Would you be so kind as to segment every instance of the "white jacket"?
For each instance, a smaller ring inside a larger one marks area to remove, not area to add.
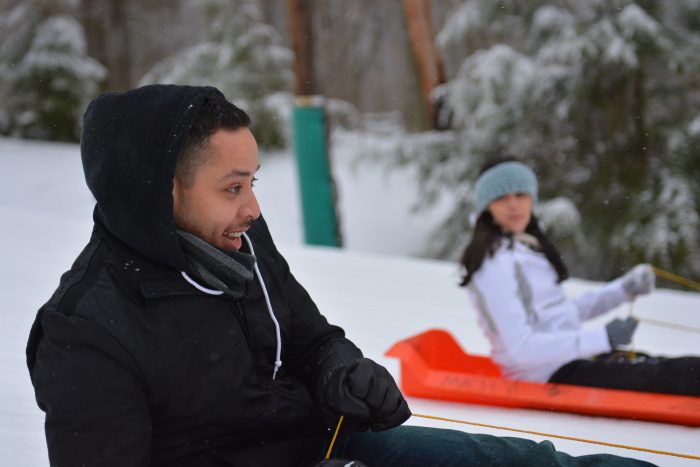
[[[576,298],[567,298],[557,281],[558,275],[543,253],[534,251],[519,241],[514,241],[511,248],[509,239],[503,239],[492,257],[486,256],[481,267],[473,276],[469,286],[470,295],[479,312],[479,323],[490,340],[492,348],[491,357],[500,366],[506,378],[543,382],[548,380],[556,370],[572,360],[588,357],[611,350],[605,326],[583,330],[580,323],[611,310],[628,299],[619,279]]]

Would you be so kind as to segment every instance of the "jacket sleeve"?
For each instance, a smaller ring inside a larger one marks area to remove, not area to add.
[[[56,312],[45,312],[32,333],[41,333],[30,371],[38,404],[46,413],[45,427],[50,463],[56,467],[85,465],[96,466],[150,466],[151,425],[146,392],[138,381],[135,366],[127,352],[115,341],[111,335],[89,320]]]
[[[579,316],[582,321],[588,320],[605,313],[625,302],[628,298],[623,288],[621,279],[617,279],[598,288],[573,299],[578,310]]]
[[[511,250],[499,249],[493,257],[485,259],[481,269],[474,275],[471,286],[477,305],[488,331],[505,352],[512,365],[524,369],[547,365],[559,367],[575,359],[585,357],[610,350],[605,328],[550,331],[539,331],[534,324],[538,318],[534,310],[528,308],[523,299],[524,291],[516,276],[516,262]]]

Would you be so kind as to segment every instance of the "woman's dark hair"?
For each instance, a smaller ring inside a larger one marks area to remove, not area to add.
[[[487,208],[478,216],[471,240],[463,252],[460,263],[465,269],[465,273],[460,284],[462,286],[468,285],[474,275],[482,265],[486,255],[493,256],[501,237],[510,237],[510,234],[504,233],[494,220]],[[533,213],[525,232],[535,237],[539,242],[543,253],[558,274],[558,283],[566,280],[569,276],[568,271],[559,252],[540,228],[537,217]],[[503,157],[490,160],[481,167],[479,175],[498,164],[505,162],[521,161],[513,157]]]

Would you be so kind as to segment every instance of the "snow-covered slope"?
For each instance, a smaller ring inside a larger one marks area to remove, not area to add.
[[[411,248],[424,242],[433,219],[409,217],[409,206],[417,190],[405,173],[386,178],[367,167],[351,168],[351,162],[335,156],[334,168],[339,190],[346,250],[302,246],[295,170],[289,155],[278,154],[263,157],[257,190],[264,213],[280,249],[284,252],[297,278],[303,283],[329,320],[344,327],[349,337],[369,356],[386,365],[397,376],[399,363],[382,355],[396,341],[430,328],[448,328],[471,353],[487,353],[488,345],[476,323],[476,317],[464,291],[457,287],[457,266],[452,263],[412,258],[396,254],[418,251]],[[2,220],[0,260],[0,460],[2,466],[23,467],[48,466],[42,423],[44,414],[36,407],[24,360],[24,345],[37,308],[53,293],[61,273],[67,269],[90,235],[93,200],[84,185],[77,146],[0,139],[0,216]],[[676,452],[699,455],[700,429],[652,423],[523,410],[495,408],[409,398],[413,412]],[[635,313],[700,327],[700,294],[660,290],[635,304]],[[638,348],[666,354],[700,353],[697,335],[642,325],[635,338]],[[695,465],[696,461],[568,441],[554,441],[558,448],[574,454],[605,452],[641,458],[666,466]],[[510,437],[512,433],[413,418],[407,423],[491,433]],[[572,279],[565,285],[571,294],[580,293],[596,284]]]

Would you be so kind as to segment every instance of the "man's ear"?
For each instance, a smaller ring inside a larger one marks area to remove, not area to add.
[[[173,181],[173,187],[172,191],[173,201],[173,205],[174,213],[177,213],[178,211],[182,193],[184,188],[182,184],[178,178],[174,176]]]
[[[173,179],[173,187],[172,194],[174,199],[177,199],[181,189],[182,189],[181,184],[176,176]]]

